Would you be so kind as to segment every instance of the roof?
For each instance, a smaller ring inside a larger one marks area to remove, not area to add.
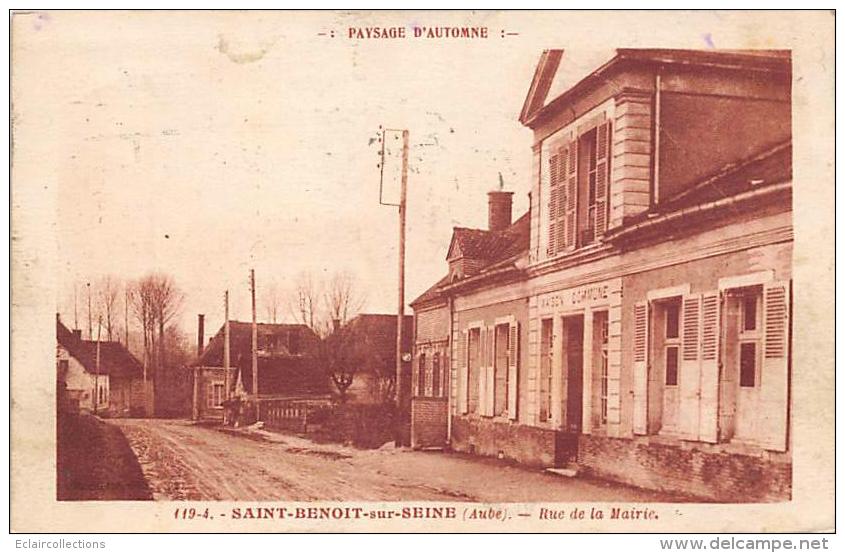
[[[493,231],[460,227],[454,227],[452,242],[450,246],[450,254],[456,244],[460,251],[462,257],[484,261],[490,264],[506,259],[528,249],[529,245],[530,221],[528,211],[507,228],[499,231]]]
[[[119,342],[99,341],[99,369],[97,365],[97,357],[98,341],[82,340],[64,325],[61,321],[57,320],[57,342],[68,351],[89,373],[105,375],[121,378],[143,377],[143,365]]]
[[[542,108],[548,95],[555,74],[559,66],[564,50],[560,49],[543,50],[537,65],[529,90],[527,94],[518,120],[523,123],[536,111]]]
[[[320,395],[330,393],[331,389],[328,375],[317,366],[313,358],[309,357],[258,358],[259,395],[281,395],[285,396]],[[246,393],[252,394],[252,373],[251,358],[246,358],[233,365],[239,368],[241,375],[241,380]]]
[[[396,345],[397,315],[393,314],[359,314],[347,323],[346,327],[350,329],[353,333],[366,336],[371,343],[382,342],[388,345],[392,351],[395,351]],[[410,345],[410,340],[413,335],[412,329],[413,321],[413,315],[404,315],[404,321],[403,334],[406,342]]]
[[[310,328],[302,324],[283,324],[257,323],[258,349],[258,386],[260,395],[293,395],[326,394],[330,390],[328,378],[316,365],[312,354],[314,345],[319,339]],[[231,367],[239,369],[243,386],[247,393],[252,393],[252,322],[229,321],[230,339],[230,359]],[[199,358],[194,362],[195,366],[220,367],[224,365],[223,353],[225,324],[220,329],[209,342]]]
[[[309,349],[318,338],[310,328],[302,324],[283,324],[257,323],[259,357],[277,357],[281,358],[298,357],[308,353]],[[251,360],[252,350],[252,322],[229,321],[230,339],[230,359],[233,366],[239,366],[239,359]],[[194,364],[200,366],[223,366],[223,358],[225,325],[221,325],[220,329],[212,338]]]
[[[715,173],[676,195],[661,202],[652,210],[626,219],[624,225],[608,231],[605,238],[611,241],[645,234],[650,231],[655,231],[665,224],[671,224],[681,216],[688,225],[694,223],[696,218],[711,217],[713,210],[729,205],[736,211],[740,209],[740,203],[758,205],[766,195],[781,197],[788,204],[791,193],[792,169],[792,145],[790,140],[768,148],[741,162],[727,165]]]
[[[439,280],[410,303],[412,307],[442,298],[442,294],[439,289],[449,283],[449,275],[446,275]]]
[[[499,231],[493,231],[460,227],[454,228],[449,250],[451,255],[455,247],[459,248],[461,256],[482,262],[480,267],[473,277],[483,276],[485,271],[490,268],[497,267],[522,254],[528,252],[530,232],[530,212],[526,212],[507,228]],[[442,288],[450,284],[450,278],[447,274],[410,303],[412,307],[442,298]]]
[[[787,50],[695,50],[673,49],[617,49],[614,56],[557,96],[546,102],[547,90],[537,87],[533,80],[519,121],[530,128],[544,113],[555,112],[573,98],[586,92],[596,85],[605,83],[609,74],[624,65],[639,64],[658,66],[674,65],[680,66],[713,68],[738,71],[758,71],[788,74],[791,70],[791,53]],[[542,58],[535,73],[535,82],[538,78],[538,72],[545,71],[544,79],[553,80],[555,74],[548,74],[551,70]],[[541,92],[544,100],[538,99]]]
[[[774,146],[769,147],[738,163],[730,163],[691,187],[664,201],[658,207],[661,212],[674,210],[735,195],[748,190],[768,184],[782,183],[792,179],[792,144],[790,139]]]

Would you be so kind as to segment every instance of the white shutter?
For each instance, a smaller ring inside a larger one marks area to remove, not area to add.
[[[566,180],[562,182],[562,186],[565,186],[565,204],[566,208],[562,219],[558,224],[565,224],[566,234],[566,240],[564,244],[557,244],[559,250],[575,248],[577,244],[577,222],[578,187],[577,178],[578,140],[573,140],[568,147]]]
[[[759,419],[760,441],[764,448],[777,451],[787,451],[789,376],[790,332],[789,318],[791,301],[789,281],[776,281],[764,285],[763,296],[763,330],[764,334],[762,358]]]
[[[487,327],[486,348],[486,360],[484,372],[485,374],[484,388],[485,396],[483,414],[490,417],[494,415],[495,376],[494,371],[495,349],[495,326]]]
[[[649,357],[648,346],[648,302],[639,302],[634,305],[634,332],[633,365],[634,399],[633,426],[633,433],[643,435],[648,433],[648,361]]]
[[[468,369],[467,365],[469,332],[462,331],[458,342],[457,353],[458,358],[457,361],[459,385],[457,390],[458,396],[458,412],[461,414],[466,414],[468,410],[468,394],[469,388]]]
[[[679,365],[679,408],[680,430],[683,437],[690,440],[699,440],[700,369],[700,331],[701,327],[700,314],[701,295],[689,295],[683,297],[682,312],[682,336],[681,357]]]
[[[594,227],[594,235],[597,239],[604,234],[607,228],[607,222],[609,203],[609,186],[611,151],[611,122],[607,121],[597,127],[597,149],[595,198],[596,200],[594,221],[592,223]]]
[[[700,440],[713,443],[718,442],[719,434],[718,408],[719,402],[719,382],[720,376],[719,363],[720,305],[719,292],[703,293],[701,304],[701,344],[700,383],[699,428]]]
[[[509,419],[517,420],[518,398],[519,342],[519,324],[516,320],[512,318],[509,324],[509,337],[508,372],[507,393],[508,403],[507,410]]]
[[[476,410],[479,415],[487,415],[487,349],[487,341],[488,331],[487,327],[482,327],[479,333],[480,338],[478,362],[478,366],[476,369],[478,373],[477,388],[478,397]]]

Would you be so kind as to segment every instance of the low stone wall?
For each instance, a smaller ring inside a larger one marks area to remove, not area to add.
[[[513,422],[481,418],[457,416],[452,418],[451,440],[450,445],[452,450],[486,456],[500,457],[535,467],[552,467],[555,459],[555,431],[532,426],[523,425]]]
[[[646,439],[626,439],[581,435],[579,439],[577,461],[580,468],[589,474],[649,489],[683,493],[720,502],[765,502],[788,501],[791,496],[791,462],[784,459],[772,460],[763,457],[733,453],[705,451],[693,444],[683,446],[650,442]]]

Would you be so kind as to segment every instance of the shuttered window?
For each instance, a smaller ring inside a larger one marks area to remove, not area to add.
[[[558,250],[557,238],[558,234],[558,213],[561,194],[566,192],[561,184],[564,171],[561,170],[561,156],[557,154],[552,154],[549,160],[549,201],[547,206],[549,217],[548,239],[547,254],[551,256],[555,255]]]
[[[512,317],[509,327],[508,375],[508,402],[507,409],[508,417],[513,420],[518,419],[519,398],[519,323]]]
[[[549,183],[548,206],[548,236],[547,253],[550,257],[594,242],[606,232],[608,226],[612,148],[612,124],[607,120],[585,132],[561,148],[550,152],[548,167]]]
[[[420,353],[418,361],[417,378],[417,396],[425,396],[426,376],[426,353]]]
[[[494,377],[494,416],[500,416],[506,414],[508,404],[509,368],[509,354],[510,324],[500,324],[495,326]]]
[[[441,357],[440,352],[434,352],[432,359],[432,380],[431,384],[432,388],[432,396],[439,397],[442,395],[441,388]]]
[[[648,430],[648,341],[648,317],[649,311],[647,302],[641,302],[634,305],[634,348],[633,352],[634,380],[634,398],[633,431],[637,434],[646,434]]]

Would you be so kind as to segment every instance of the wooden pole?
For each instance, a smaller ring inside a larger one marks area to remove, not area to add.
[[[101,327],[102,317],[100,316],[98,320],[98,330],[96,344],[95,367],[95,381],[94,414],[96,415],[98,411],[99,399],[99,393],[100,357],[100,349]]]
[[[125,342],[124,344],[128,351],[129,348],[129,335],[128,318],[130,297],[128,285],[126,285],[125,292],[125,297],[124,301],[125,307],[125,327],[124,332]]]
[[[402,137],[403,142],[401,183],[399,208],[399,239],[397,319],[396,354],[396,387],[397,409],[399,425],[396,442],[396,446],[407,445],[404,433],[406,420],[404,410],[405,404],[403,374],[403,340],[405,268],[405,245],[406,205],[409,149],[409,130],[402,130]]]
[[[92,319],[91,298],[91,286],[90,282],[86,283],[87,288],[88,302],[88,339],[89,341],[93,339]]]
[[[229,371],[230,373],[230,336],[229,313],[229,293],[227,289],[224,293],[224,310],[225,314],[224,331],[224,356],[223,360],[225,389],[224,398],[229,399],[230,397],[230,389],[231,385]]]
[[[252,313],[252,386],[255,403],[256,413],[256,422],[260,417],[260,409],[258,401],[259,391],[258,368],[257,345],[257,324],[256,301],[255,274],[254,269],[250,269],[250,276],[251,299]]]

